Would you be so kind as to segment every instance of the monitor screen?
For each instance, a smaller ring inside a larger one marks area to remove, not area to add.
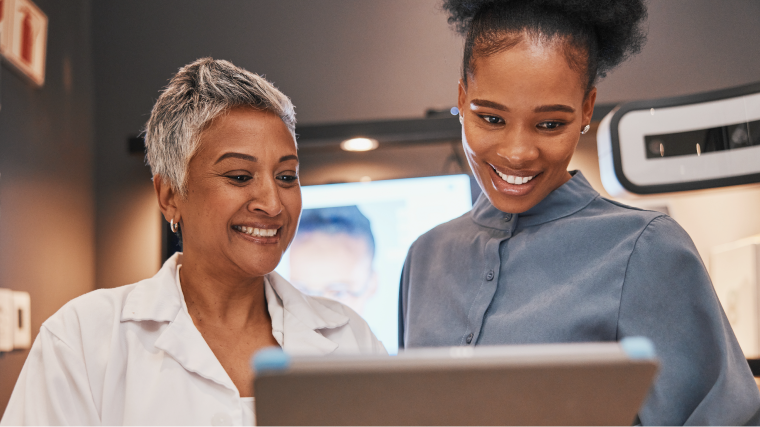
[[[409,247],[419,236],[437,225],[458,217],[469,211],[472,205],[470,177],[466,175],[450,175],[446,176],[307,186],[302,187],[303,211],[298,232],[276,271],[305,293],[336,299],[351,307],[365,319],[377,337],[382,341],[389,353],[396,354],[398,349],[398,294],[401,271]]]

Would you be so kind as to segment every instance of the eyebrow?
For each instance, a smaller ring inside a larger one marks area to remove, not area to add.
[[[549,112],[561,112],[574,113],[575,109],[570,106],[561,104],[556,104],[552,105],[545,105],[534,108],[534,112],[538,113]],[[503,111],[509,112],[511,110],[506,106],[492,101],[477,99],[471,101],[471,105],[482,107],[491,108]]]
[[[501,104],[492,101],[477,99],[471,101],[471,105],[479,106],[482,107],[491,108],[503,111],[510,111],[509,108]]]
[[[536,107],[533,111],[537,113],[544,112],[561,112],[574,113],[575,109],[570,106],[561,104],[557,104],[553,105],[547,105]]]
[[[217,164],[224,160],[228,158],[235,158],[244,160],[252,162],[258,162],[257,158],[253,156],[241,153],[231,152],[222,155],[214,164]],[[282,156],[279,160],[280,163],[290,160],[294,160],[298,161],[298,157],[295,155],[285,155],[287,156]]]
[[[228,158],[236,158],[249,161],[252,162],[258,162],[257,158],[253,156],[240,153],[233,152],[229,152],[224,154],[214,163],[217,164],[224,160]]]

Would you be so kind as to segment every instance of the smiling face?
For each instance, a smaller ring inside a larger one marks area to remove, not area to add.
[[[298,159],[294,138],[280,118],[273,113],[246,108],[236,108],[216,118],[202,133],[198,152],[193,156],[188,167],[187,196],[175,198],[181,225],[185,260],[203,264],[211,271],[243,277],[259,277],[274,270],[293,238],[296,231],[301,210],[301,195],[298,177]]]
[[[476,59],[473,73],[469,76],[467,89],[460,81],[458,107],[464,118],[462,139],[465,152],[476,179],[487,197],[496,208],[504,212],[521,213],[536,205],[550,193],[570,179],[567,168],[580,136],[581,128],[590,123],[597,89],[592,89],[587,96],[581,72],[571,68],[567,61],[562,41],[542,42],[523,35],[522,41],[504,51]]]

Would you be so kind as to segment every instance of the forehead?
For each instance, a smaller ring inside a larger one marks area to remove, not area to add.
[[[296,145],[293,136],[283,121],[277,115],[272,112],[245,107],[241,107],[228,110],[212,120],[206,128],[200,133],[200,145],[197,152],[198,156],[213,156],[219,153],[234,150],[250,154],[258,158],[270,152],[280,155],[287,154],[296,154]]]
[[[581,102],[584,95],[583,77],[580,72],[572,67],[568,61],[565,43],[558,39],[548,41],[525,36],[521,41],[510,48],[493,54],[476,58],[469,80],[467,91],[471,98],[476,97],[498,98],[499,101],[508,102],[511,98],[510,109],[522,105],[526,107],[558,102],[572,104]]]

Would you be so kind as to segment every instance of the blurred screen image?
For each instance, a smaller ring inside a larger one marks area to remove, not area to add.
[[[401,273],[408,248],[419,236],[437,225],[458,217],[470,210],[472,205],[470,179],[466,174],[445,176],[353,183],[306,186],[302,187],[303,211],[298,232],[276,271],[305,293],[335,299],[349,306],[363,317],[391,354],[396,354],[398,349],[398,290]]]

